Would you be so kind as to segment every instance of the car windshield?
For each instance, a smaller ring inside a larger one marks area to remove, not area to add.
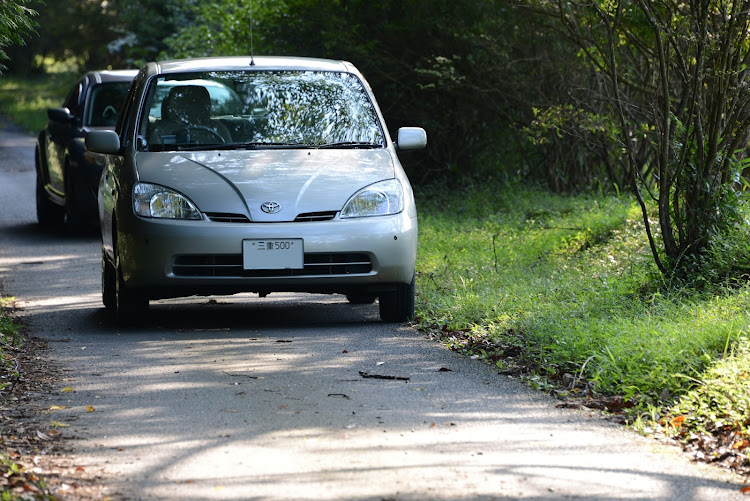
[[[353,74],[338,72],[308,71],[225,71],[180,74],[158,77],[151,82],[139,129],[139,149],[153,151],[199,149],[332,147],[351,148],[384,148],[384,136],[376,111],[361,81]]]
[[[104,83],[97,85],[91,89],[90,100],[85,117],[84,125],[96,127],[112,127],[116,124],[119,111],[128,93],[130,82],[114,82]]]

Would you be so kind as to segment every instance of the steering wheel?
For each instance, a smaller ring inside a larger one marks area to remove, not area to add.
[[[103,111],[101,117],[106,120],[116,119],[117,117],[117,111],[112,105],[108,105]]]
[[[188,133],[192,130],[198,131],[202,131],[207,132],[213,136],[217,139],[223,144],[227,142],[216,130],[206,126],[200,125],[188,125],[183,128],[186,129]]]

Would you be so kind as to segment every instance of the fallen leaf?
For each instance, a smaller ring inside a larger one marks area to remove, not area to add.
[[[676,417],[671,421],[671,425],[675,428],[677,428],[681,426],[685,420],[685,416],[681,415]]]
[[[66,409],[66,406],[63,406],[53,405],[49,407],[50,412],[51,411],[56,410],[61,410]]]
[[[746,494],[750,494],[750,486],[746,486],[740,489],[740,491],[741,493]]]
[[[52,421],[50,426],[54,428],[61,428],[70,426],[68,424],[55,421]]]
[[[64,393],[74,392],[75,391],[73,387],[69,386],[63,387],[61,391]]]
[[[86,412],[93,412],[95,411],[95,407],[94,407],[90,405],[86,406]]]
[[[52,440],[52,437],[38,430],[37,429],[36,434],[41,440],[46,440],[44,441],[51,440]]]

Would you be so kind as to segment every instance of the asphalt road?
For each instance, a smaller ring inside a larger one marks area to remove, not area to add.
[[[108,493],[119,498],[156,500],[417,500],[572,499],[705,500],[741,499],[739,479],[712,468],[692,464],[676,450],[613,425],[593,413],[556,408],[556,401],[533,391],[482,364],[447,351],[408,326],[379,323],[377,305],[351,306],[342,297],[280,294],[261,299],[252,295],[152,302],[153,326],[124,330],[113,325],[100,302],[100,248],[97,236],[71,236],[64,231],[44,232],[35,225],[33,139],[8,126],[0,131],[0,283],[21,302],[23,319],[33,334],[50,340],[50,357],[68,375],[63,387],[38,405],[66,407],[50,411],[48,419],[68,426],[59,429],[74,440],[75,465],[103,471]],[[360,372],[404,378],[409,380],[363,378]]]

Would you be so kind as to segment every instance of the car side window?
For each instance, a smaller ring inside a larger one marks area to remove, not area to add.
[[[115,82],[113,83],[105,83],[95,86],[91,91],[91,95],[87,115],[86,124],[93,126],[115,126],[118,117],[118,113],[125,99],[128,89],[129,84],[126,82]]]
[[[78,84],[71,89],[66,98],[62,106],[65,107],[75,116],[79,116],[80,110],[80,99],[83,88],[82,82],[78,82]]]

